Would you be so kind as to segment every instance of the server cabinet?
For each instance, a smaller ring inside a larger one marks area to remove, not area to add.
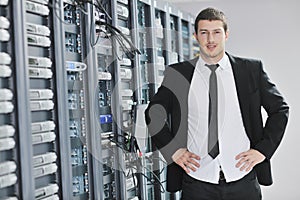
[[[1,1],[0,5],[0,84],[0,195],[1,199],[16,199],[24,197],[33,197],[25,191],[22,195],[22,190],[27,189],[31,192],[33,191],[32,180],[30,176],[31,168],[27,166],[20,165],[21,161],[30,160],[31,155],[31,148],[27,151],[21,152],[20,150],[23,146],[19,141],[23,139],[31,143],[30,135],[26,135],[26,132],[29,128],[26,118],[23,124],[18,124],[18,119],[22,117],[29,117],[26,108],[23,109],[21,104],[18,103],[18,95],[22,99],[23,92],[15,90],[21,83],[26,72],[23,66],[17,66],[21,63],[16,58],[15,44],[22,36],[15,31],[16,27],[24,25],[21,17],[13,19],[14,9],[22,13],[22,9],[21,5],[17,3],[15,4],[11,1]],[[29,172],[28,181],[31,185],[22,187],[22,182],[24,183],[20,177],[21,171],[25,172]],[[28,85],[24,84],[22,89],[26,90]],[[25,60],[24,54],[20,54],[21,59]],[[23,44],[17,44],[16,46],[24,48]],[[25,94],[25,103],[27,100]],[[17,79],[21,77],[21,81]],[[26,164],[30,165],[30,161]]]
[[[101,38],[96,47],[98,73],[97,71],[98,79],[98,91],[96,94],[98,100],[97,104],[98,104],[99,113],[98,117],[100,129],[100,140],[96,142],[101,146],[100,155],[99,159],[102,166],[101,166],[99,170],[102,175],[102,186],[103,184],[102,199],[108,200],[111,199],[116,199],[116,181],[115,177],[118,172],[116,169],[118,158],[116,155],[117,151],[116,146],[112,144],[110,139],[113,135],[116,129],[116,128],[113,124],[114,121],[112,113],[112,101],[113,103],[112,94],[113,89],[112,84],[112,72],[114,68],[113,66],[112,53],[112,49],[111,45],[107,46],[111,42],[106,38]]]
[[[168,31],[168,37],[170,38],[168,42],[168,46],[169,56],[170,54],[169,63],[167,64],[171,64],[176,63],[181,61],[180,54],[182,47],[182,38],[180,37],[181,25],[180,14],[181,14],[179,9],[173,5],[168,3],[167,27]]]
[[[155,92],[157,89],[160,85],[163,79],[165,67],[170,63],[170,56],[168,48],[169,41],[168,34],[167,16],[168,10],[168,5],[166,2],[154,0],[153,3],[154,15],[154,24],[153,29],[154,31],[153,35],[156,37],[153,39],[154,44],[153,47],[155,51],[154,52],[154,74]]]
[[[2,0],[0,4],[0,155],[0,199],[128,199],[132,200],[143,199],[177,199],[179,195],[165,192],[166,164],[159,152],[152,146],[144,120],[144,110],[162,82],[164,69],[169,64],[188,59],[196,49],[197,45],[192,43],[190,35],[192,31],[192,17],[166,2],[155,0],[96,0],[92,1],[70,0],[26,0],[16,1]]]
[[[113,7],[115,3],[111,1],[100,1],[101,5],[103,6],[103,10],[96,9],[93,11],[95,16],[94,23],[95,21],[95,40],[96,66],[98,79],[97,80],[97,87],[96,94],[98,115],[97,117],[100,139],[97,144],[101,147],[99,160],[100,160],[101,165],[99,169],[101,174],[101,182],[103,190],[101,192],[101,199],[108,200],[122,198],[124,197],[124,182],[119,184],[120,181],[124,181],[123,174],[122,172],[124,164],[120,163],[122,152],[119,148],[122,140],[118,137],[121,133],[119,125],[121,121],[119,115],[120,117],[120,100],[118,97],[119,93],[118,88],[119,80],[117,74],[119,72],[118,61],[119,53],[117,48],[114,48],[117,42],[115,37],[118,37],[116,32],[114,32],[112,17],[116,15],[116,11]],[[120,29],[124,35],[130,35],[129,29],[125,28]],[[123,2],[127,5],[128,5],[128,2]]]
[[[98,65],[99,87],[99,93],[98,97],[99,101],[102,150],[102,157],[104,196],[105,199],[129,199],[138,198],[141,192],[137,186],[139,180],[136,175],[137,167],[135,163],[137,160],[136,154],[134,154],[129,143],[133,135],[133,125],[134,115],[133,108],[138,97],[136,91],[138,78],[135,72],[136,61],[135,54],[137,50],[134,46],[135,37],[134,32],[133,9],[134,1],[120,0],[112,1],[100,1],[106,12],[101,11],[96,14],[96,30],[98,41],[96,48]]]
[[[136,12],[135,16],[138,17],[133,21],[136,21],[135,26],[135,30],[136,39],[135,43],[141,54],[137,56],[137,65],[136,70],[139,85],[136,89],[137,97],[137,104],[135,107],[135,112],[134,121],[135,125],[134,134],[141,154],[137,168],[139,169],[139,181],[140,199],[155,199],[154,186],[158,181],[155,173],[152,150],[151,141],[146,129],[142,127],[144,124],[144,112],[147,105],[150,101],[155,92],[155,64],[156,60],[155,56],[156,52],[155,43],[155,30],[154,23],[155,25],[153,2],[152,0],[137,0],[134,9]]]
[[[95,115],[97,115],[96,106],[95,92],[97,77],[95,73],[96,71],[94,54],[91,50],[93,31],[91,27],[93,17],[90,4],[83,2],[76,4],[72,1],[65,0],[62,7],[64,12],[63,22],[64,42],[64,67],[66,71],[68,112],[68,119],[70,147],[70,155],[69,153],[72,182],[72,199],[99,199],[101,194],[99,190],[100,184],[99,155],[97,140],[98,139]]]
[[[53,15],[48,6],[49,0],[39,1],[33,1],[24,1],[26,12],[25,16],[26,28],[25,30],[20,29],[19,31],[23,31],[27,39],[27,65],[29,84],[29,103],[31,119],[32,146],[33,152],[32,163],[34,182],[34,193],[35,199],[43,199],[48,198],[55,199],[59,199],[58,193],[60,186],[59,153],[58,139],[60,134],[57,129],[57,103],[56,96],[55,63],[55,43],[52,37],[53,35]]]
[[[134,31],[136,22],[134,6],[136,1],[132,0],[124,1],[118,0],[114,7],[116,10],[116,18],[112,20],[112,24],[120,28],[125,33],[130,33],[126,36],[129,42],[122,44],[118,43],[115,47],[120,57],[116,63],[117,65],[116,75],[118,75],[118,87],[114,89],[119,89],[117,97],[121,103],[120,113],[116,115],[120,118],[121,122],[119,125],[119,134],[121,144],[125,145],[125,147],[120,157],[119,164],[123,166],[119,173],[120,181],[119,183],[122,188],[119,194],[125,199],[137,199],[141,192],[138,186],[139,179],[136,173],[138,169],[137,164],[138,160],[137,155],[133,149],[131,149],[131,145],[126,145],[126,143],[133,139],[134,135],[134,108],[139,98],[139,94],[135,91],[139,84],[139,79],[136,71],[137,67],[137,59],[131,45],[135,45],[136,36]]]

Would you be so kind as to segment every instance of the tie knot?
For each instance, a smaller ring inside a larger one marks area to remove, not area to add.
[[[206,64],[204,65],[207,66],[211,71],[215,71],[219,66],[219,64],[214,64],[210,65]]]

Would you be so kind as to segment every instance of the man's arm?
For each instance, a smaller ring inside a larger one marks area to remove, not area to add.
[[[262,63],[260,63],[261,67],[260,80],[261,103],[268,115],[263,131],[263,136],[262,140],[257,143],[254,148],[263,154],[267,159],[271,159],[272,155],[274,154],[280,143],[282,139],[287,125],[289,112],[289,108],[283,97],[274,84],[270,80],[266,73],[262,67]]]
[[[244,170],[248,171],[252,169],[256,165],[262,162],[266,159],[270,159],[278,147],[281,141],[287,124],[289,111],[289,107],[280,93],[274,84],[270,80],[266,73],[264,72],[261,61],[259,64],[259,78],[260,98],[261,104],[266,111],[268,115],[265,125],[263,129],[263,136],[261,140],[251,149],[245,152],[241,152],[240,154],[236,156],[236,160],[238,160],[236,167],[242,171]]]
[[[169,123],[169,118],[174,105],[173,104],[174,93],[172,91],[170,84],[174,81],[172,75],[175,71],[169,66],[165,71],[164,81],[160,87],[155,95],[154,95],[145,112],[145,116],[146,122],[151,139],[153,143],[160,151],[168,163],[173,162],[171,156],[181,147],[180,143],[176,143],[175,137],[176,133],[171,132],[171,127]]]
[[[169,93],[168,89],[163,86],[161,86],[158,91],[158,93],[154,96],[152,100],[149,104],[145,112],[145,116],[146,122],[148,128],[148,132],[150,135],[153,143],[162,154],[168,163],[171,161],[171,156],[166,147],[172,140],[173,139],[173,135],[171,133],[171,128],[169,125],[168,121],[169,121],[168,117],[169,113],[169,100],[168,93]]]

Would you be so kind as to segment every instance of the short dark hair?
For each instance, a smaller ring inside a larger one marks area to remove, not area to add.
[[[195,33],[199,32],[198,31],[198,22],[201,20],[208,20],[210,21],[219,20],[223,22],[223,27],[226,33],[228,27],[227,26],[227,20],[225,14],[221,11],[214,8],[209,7],[201,11],[196,18],[195,21],[194,28],[195,26]]]

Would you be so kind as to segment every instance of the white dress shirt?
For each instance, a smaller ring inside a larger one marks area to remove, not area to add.
[[[223,170],[226,181],[230,182],[238,180],[245,176],[248,172],[242,171],[234,166],[239,162],[234,158],[240,153],[250,149],[250,142],[246,134],[242,120],[232,68],[228,56],[224,54],[223,58],[218,62],[219,66],[216,70],[218,90],[218,129],[219,147],[220,153],[214,160],[208,154],[208,128],[209,96],[208,92],[209,86],[209,78],[211,71],[208,67],[205,66],[206,63],[199,57],[191,83],[191,85],[188,97],[188,128],[187,149],[192,152],[200,156],[201,160],[199,161],[200,167],[195,172],[191,171],[189,175],[194,178],[203,181],[217,184],[219,181],[219,174],[220,168]]]

